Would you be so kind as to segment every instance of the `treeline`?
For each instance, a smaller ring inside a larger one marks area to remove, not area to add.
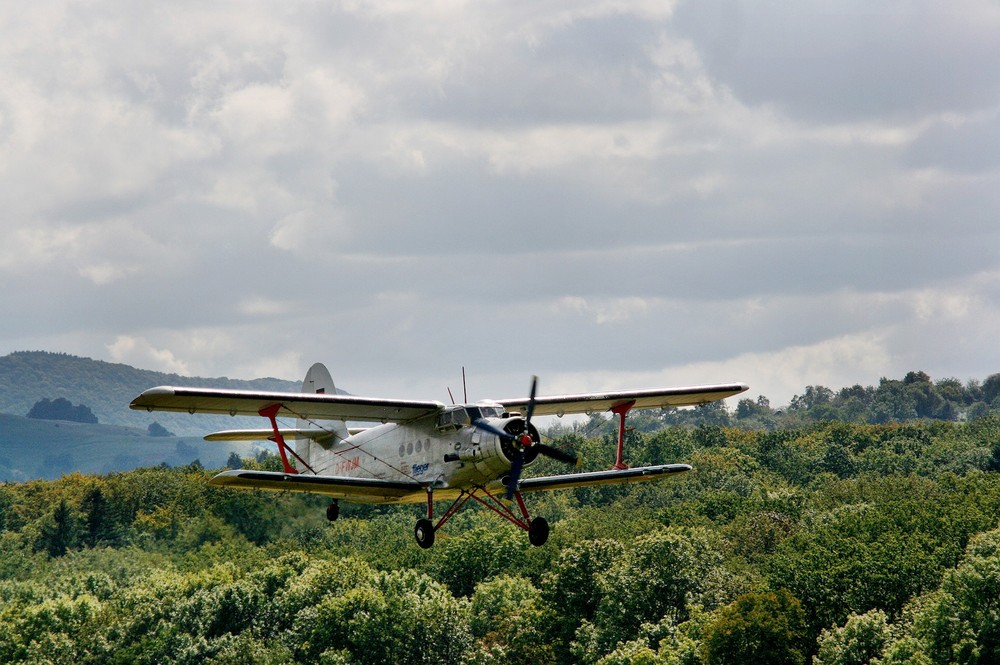
[[[1000,663],[1000,636],[995,609],[1000,592],[1000,420],[989,415],[964,424],[942,420],[910,424],[824,423],[773,431],[707,425],[629,432],[628,462],[688,461],[696,470],[671,481],[534,494],[526,498],[533,514],[548,517],[554,528],[548,543],[539,549],[487,511],[467,509],[450,522],[431,550],[418,549],[411,533],[421,507],[344,506],[339,522],[326,523],[318,496],[215,489],[199,465],[0,486],[0,663],[456,663],[713,664]],[[587,470],[610,467],[615,453],[607,437],[568,433],[550,443],[578,451]],[[247,466],[278,468],[274,457],[242,461]],[[560,470],[546,459],[529,469],[537,475]]]
[[[855,385],[835,392],[823,386],[809,386],[802,395],[795,395],[788,408],[790,414],[800,414],[809,420],[839,420],[877,424],[925,419],[948,420],[974,420],[1000,409],[1000,374],[993,374],[981,383],[973,380],[963,384],[957,379],[949,378],[933,381],[924,371],[908,372],[902,380],[881,379],[878,387]],[[747,408],[742,412],[743,416],[752,416],[752,409]],[[738,408],[737,417],[742,415]]]
[[[900,423],[921,420],[936,420],[968,422],[991,415],[1000,415],[1000,373],[989,376],[985,381],[971,380],[964,383],[955,378],[933,379],[924,371],[910,371],[901,380],[882,378],[877,386],[854,385],[836,390],[820,385],[807,386],[802,393],[795,395],[788,406],[775,407],[765,395],[739,400],[734,410],[728,410],[723,402],[717,402],[693,409],[671,409],[659,414],[638,416],[639,427],[647,430],[670,425],[712,425],[770,429],[795,428],[817,422],[836,421],[875,424]]]

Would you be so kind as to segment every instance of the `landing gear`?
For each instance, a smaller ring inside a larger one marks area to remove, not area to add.
[[[435,533],[434,526],[430,519],[422,518],[416,521],[414,532],[415,537],[419,546],[424,549],[430,548],[433,545]]]
[[[326,509],[326,518],[332,522],[337,520],[339,516],[339,505],[337,501],[333,501]]]
[[[434,523],[433,496],[432,488],[427,488],[427,517],[417,520],[414,532],[419,547],[426,549],[433,545],[436,530],[441,527],[463,507],[471,498],[522,530],[527,531],[530,543],[535,546],[540,546],[546,543],[550,530],[547,520],[541,517],[531,518],[519,491],[513,492],[515,507],[501,500],[483,487],[478,487],[470,491],[463,490],[438,521]]]
[[[535,517],[530,522],[528,530],[528,535],[530,543],[534,546],[539,546],[544,545],[547,540],[549,533],[549,526],[547,520],[541,517]]]

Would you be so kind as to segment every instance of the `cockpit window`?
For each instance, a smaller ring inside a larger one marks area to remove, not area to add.
[[[438,428],[443,429],[453,428],[458,429],[471,423],[464,407],[455,406],[447,409],[439,415],[437,424]]]
[[[503,408],[497,405],[480,405],[450,406],[438,416],[437,426],[441,429],[458,428],[470,425],[474,421],[481,418],[498,417],[503,416]]]
[[[503,409],[501,406],[494,404],[485,404],[481,403],[473,407],[469,407],[470,409],[475,408],[480,413],[480,417],[502,417],[503,413]]]

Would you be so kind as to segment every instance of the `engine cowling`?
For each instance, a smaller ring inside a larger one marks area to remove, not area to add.
[[[540,436],[533,424],[527,423],[527,432],[532,445],[523,446],[524,464],[527,465],[533,462],[538,456],[538,450],[533,445],[540,442]],[[517,446],[522,445],[517,441],[504,441],[496,437],[496,443],[502,456],[510,463],[513,461]],[[512,418],[502,428],[517,439],[521,439],[526,431],[525,420],[518,418]]]
[[[464,447],[456,452],[445,455],[445,461],[472,462],[480,472],[488,476],[498,476],[510,470],[516,451],[516,446],[522,445],[518,441],[504,440],[497,436],[485,433],[480,441],[470,447]],[[529,464],[536,459],[538,452],[533,446],[541,441],[537,428],[529,424],[526,431],[524,419],[519,417],[502,419],[491,419],[489,423],[515,437],[522,438],[526,433],[530,438],[531,445],[523,446],[524,464]]]

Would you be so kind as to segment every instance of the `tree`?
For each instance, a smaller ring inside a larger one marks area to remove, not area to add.
[[[83,541],[86,546],[93,547],[99,543],[109,541],[113,539],[114,530],[107,500],[105,498],[100,486],[94,486],[88,490],[84,496],[80,507],[84,517],[84,529]]]
[[[723,560],[717,540],[707,530],[668,528],[651,533],[636,540],[621,557],[616,558],[598,577],[599,601],[594,613],[595,643],[602,649],[610,649],[621,641],[634,638],[643,622],[657,622],[666,617],[680,621],[687,617],[690,605],[695,603],[714,604],[714,598],[706,597],[716,580]]]
[[[833,397],[833,390],[824,386],[819,385],[815,386],[807,386],[803,394],[794,396],[788,408],[793,411],[807,411],[821,405],[825,405],[830,403]]]
[[[743,420],[755,417],[768,416],[773,415],[769,400],[763,395],[759,395],[756,401],[747,398],[739,400],[735,414],[737,419]]]
[[[490,578],[517,569],[529,544],[523,533],[511,527],[491,525],[473,528],[457,538],[449,538],[436,547],[435,578],[446,585],[456,595],[470,597],[477,584]]]
[[[171,437],[175,435],[157,422],[153,422],[147,427],[147,432],[150,437]]]
[[[543,576],[541,586],[542,596],[547,606],[559,609],[553,615],[551,631],[560,648],[567,649],[582,621],[593,621],[601,596],[598,579],[605,570],[613,565],[623,555],[625,548],[621,542],[609,539],[588,540],[571,545],[560,552],[550,570]]]
[[[989,375],[989,377],[982,383],[982,400],[988,404],[993,405],[1000,396],[1000,373]]]
[[[703,652],[706,665],[759,665],[764,662],[770,665],[802,665],[805,661],[806,648],[808,643],[804,614],[800,602],[786,590],[780,589],[775,592],[747,593],[718,611],[715,619],[705,629]]]
[[[876,391],[870,418],[873,423],[903,422],[915,419],[917,415],[916,395],[906,389],[906,385],[900,381],[882,378]]]
[[[892,642],[893,629],[885,612],[878,610],[873,610],[863,614],[852,614],[843,626],[837,626],[823,630],[819,638],[817,655],[814,660],[814,665],[867,665],[882,656],[886,648]]]
[[[97,424],[98,420],[89,407],[82,405],[75,406],[63,397],[53,400],[45,398],[34,404],[25,417],[34,419],[59,420],[92,424]]]
[[[387,663],[460,663],[465,661],[471,643],[468,602],[452,596],[444,586],[413,570],[379,573],[373,585],[360,585],[339,596],[328,596],[308,611],[300,613],[294,629],[304,638],[301,647],[306,662],[315,662],[320,655],[329,649],[347,649],[355,662],[365,665]]]
[[[48,520],[43,524],[39,538],[38,546],[52,557],[60,557],[66,554],[69,548],[76,544],[76,529],[75,518],[65,499],[61,499]]]
[[[513,665],[537,665],[556,661],[553,646],[541,633],[543,625],[540,593],[527,578],[503,576],[479,584],[471,599],[471,616],[470,625],[473,636],[478,640],[479,650],[494,656],[499,661]]]

